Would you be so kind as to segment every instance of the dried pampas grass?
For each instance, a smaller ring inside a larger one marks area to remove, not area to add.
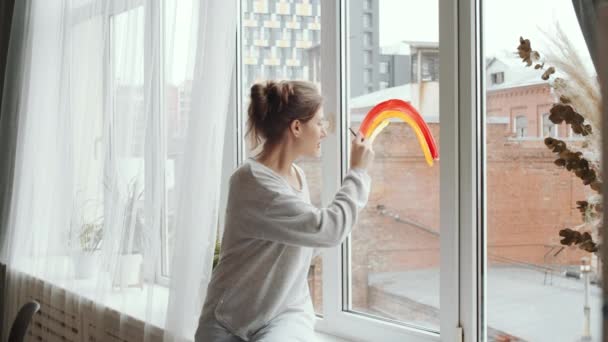
[[[557,21],[554,32],[549,33],[543,31],[549,43],[549,47],[545,57],[545,63],[552,65],[563,75],[563,79],[557,78],[553,81],[552,86],[556,93],[562,103],[566,100],[578,113],[580,113],[591,126],[594,132],[600,132],[602,121],[602,102],[600,86],[598,80],[597,75],[591,75],[587,72],[580,53],[574,46]],[[589,156],[599,168],[601,156],[601,134],[592,134],[585,137],[590,145],[592,151],[598,153]]]

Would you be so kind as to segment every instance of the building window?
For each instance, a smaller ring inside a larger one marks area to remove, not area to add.
[[[363,82],[366,83],[366,84],[371,82],[372,76],[371,70],[367,69],[365,70],[364,71],[363,78]]]
[[[516,137],[521,138],[526,137],[527,135],[527,128],[528,122],[527,117],[523,115],[520,115],[516,117],[515,122],[515,131]]]
[[[543,128],[542,137],[557,137],[558,135],[558,126],[550,121],[549,117],[549,113],[544,113],[542,117],[542,126]]]
[[[418,82],[418,56],[419,55],[416,54],[412,55],[411,66],[412,83],[413,82]]]
[[[363,44],[368,47],[372,45],[372,33],[370,32],[365,32],[363,35]]]
[[[385,89],[389,87],[389,83],[385,81],[380,81],[379,84],[379,89]]]
[[[303,30],[303,40],[307,40],[306,41],[310,40],[310,31],[308,30]]]
[[[268,69],[268,78],[272,80],[278,79],[277,78],[277,67],[275,66],[269,66]]]
[[[502,84],[504,81],[504,72],[498,72],[496,73],[492,73],[491,76],[491,84]]]
[[[363,4],[364,11],[365,10],[372,10],[372,0],[365,0]]]
[[[422,60],[421,81],[438,81],[439,77],[439,56],[438,52],[426,52],[422,54]]]
[[[383,74],[384,74],[388,73],[389,63],[387,62],[380,62],[379,65],[379,72]]]
[[[363,15],[363,27],[366,28],[372,28],[372,15],[367,13]]]
[[[365,51],[363,55],[363,63],[364,65],[368,65],[372,63],[372,55],[371,51]]]

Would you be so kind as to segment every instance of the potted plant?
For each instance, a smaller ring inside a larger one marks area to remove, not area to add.
[[[98,251],[102,241],[103,235],[103,217],[98,217],[90,221],[83,220],[77,233],[75,239],[79,245],[73,256],[73,260],[75,276],[76,279],[87,279],[92,277],[95,269],[96,251]]]

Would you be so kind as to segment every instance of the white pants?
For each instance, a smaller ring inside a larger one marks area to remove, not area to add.
[[[249,338],[249,342],[317,342],[314,331],[314,323],[306,313],[300,310],[287,311],[279,315]],[[243,342],[242,339],[232,334],[215,319],[213,312],[204,312],[199,321],[199,325],[195,337],[195,342]]]

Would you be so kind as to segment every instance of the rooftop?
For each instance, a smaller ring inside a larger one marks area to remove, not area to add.
[[[583,325],[584,281],[554,274],[552,281],[544,284],[544,273],[537,270],[520,267],[506,266],[488,267],[487,290],[487,322],[489,327],[529,341],[541,342],[568,341],[577,341],[581,336]],[[404,297],[439,309],[439,269],[425,269],[405,272],[393,272],[372,274],[369,278],[369,285],[379,287],[388,293]],[[601,339],[601,309],[602,297],[601,288],[591,284],[590,288],[591,334],[596,342]]]

